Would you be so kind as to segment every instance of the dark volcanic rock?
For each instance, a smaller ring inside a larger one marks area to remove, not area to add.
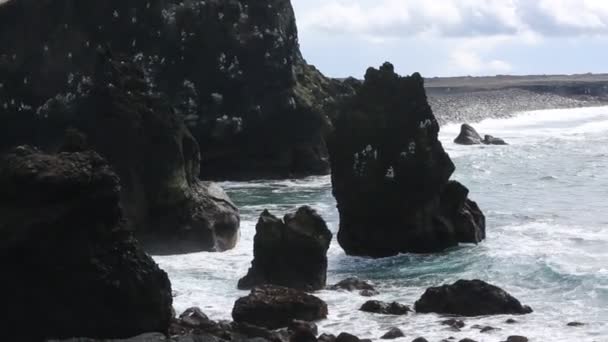
[[[366,312],[383,314],[390,315],[405,315],[412,310],[406,305],[401,304],[396,302],[388,303],[373,300],[365,302],[359,310]]]
[[[177,114],[185,121],[201,144],[204,167],[200,170],[203,178],[232,178],[285,177],[291,175],[326,174],[329,168],[323,135],[330,125],[324,110],[343,92],[349,92],[350,83],[330,80],[304,61],[300,53],[294,13],[289,0],[210,0],[206,1],[156,0],[109,0],[101,2],[70,0],[45,1],[13,0],[0,7],[0,101],[0,107],[5,112],[0,122],[0,146],[24,142],[40,145],[54,129],[67,127],[61,118],[41,115],[45,108],[70,103],[82,96],[81,89],[93,75],[96,62],[95,49],[108,45],[116,54],[120,54],[143,67],[148,85],[168,97]]]
[[[133,63],[112,55],[106,50],[100,49],[93,77],[78,85],[81,94],[68,103],[51,103],[42,108],[39,117],[48,117],[48,126],[41,132],[48,141],[39,141],[44,146],[62,145],[64,149],[73,150],[87,144],[106,157],[121,179],[121,202],[131,228],[149,251],[160,254],[199,251],[222,251],[234,247],[239,237],[239,217],[237,209],[220,187],[198,180],[200,161],[199,145],[164,98],[146,84],[146,74]],[[60,128],[73,125],[65,139]]]
[[[460,329],[464,327],[465,325],[464,321],[455,319],[449,319],[441,322],[439,322],[443,325],[446,325],[451,327],[453,328]]]
[[[490,135],[485,135],[483,142],[484,144],[489,145],[508,145],[503,139],[494,137]]]
[[[428,340],[422,337],[419,337],[415,339],[411,342],[428,342]]]
[[[335,122],[335,131],[328,140],[332,170],[333,193],[337,200],[340,217],[339,243],[348,254],[378,257],[392,256],[402,252],[417,252],[421,253],[441,251],[462,242],[480,242],[485,236],[485,220],[475,203],[468,199],[466,188],[448,182],[454,170],[454,165],[438,140],[439,127],[428,104],[421,76],[401,77],[394,73],[393,66],[387,63],[378,70],[371,68],[367,71],[364,84],[358,89],[357,94],[343,105]]]
[[[466,145],[477,145],[482,143],[482,138],[474,128],[468,124],[462,124],[460,133],[458,137],[453,141],[457,144]]]
[[[317,340],[319,342],[335,342],[336,338],[336,336],[329,334],[323,334],[319,336]]]
[[[248,296],[240,298],[236,302],[232,312],[233,319],[238,323],[247,323],[271,329],[276,329],[288,326],[293,319],[308,321],[314,321],[325,318],[328,312],[326,303],[316,297],[297,290],[277,286],[265,285],[265,286],[254,288]]]
[[[44,154],[30,147],[19,147],[0,157],[0,265],[11,281],[3,281],[0,290],[7,295],[3,303],[5,315],[2,314],[3,338],[12,341],[36,341],[45,339],[84,336],[95,338],[125,338],[148,332],[166,332],[172,317],[171,287],[167,276],[142,249],[123,225],[122,213],[119,203],[119,179],[104,159],[94,152],[63,153],[55,155]]]
[[[361,340],[357,337],[351,334],[342,332],[344,333],[340,333],[336,339],[336,342],[360,342]]]
[[[530,340],[526,337],[522,336],[509,336],[506,341],[507,342],[527,342]]]
[[[453,284],[429,288],[415,304],[416,311],[420,313],[430,313],[451,314],[465,316],[475,316],[508,314],[527,314],[532,312],[531,308],[523,305],[516,299],[503,290],[497,287],[479,280],[460,280]]]
[[[368,297],[374,296],[378,294],[378,291],[369,283],[365,281],[361,280],[357,278],[348,278],[343,280],[338,283],[328,287],[329,290],[340,290],[355,291],[359,291],[360,295]]]
[[[405,335],[401,329],[397,328],[392,328],[385,334],[380,338],[383,339],[394,339],[402,337],[406,336]]]
[[[310,207],[305,206],[300,208],[294,213],[285,215],[283,221],[266,211],[262,213],[256,226],[256,234],[254,240],[254,259],[247,275],[238,281],[238,289],[250,289],[258,285],[271,284],[306,290],[315,290],[322,289],[326,284],[327,260],[327,251],[331,243],[332,235],[322,217]]]

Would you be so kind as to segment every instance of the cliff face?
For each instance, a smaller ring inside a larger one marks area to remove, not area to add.
[[[28,147],[19,147],[0,157],[0,264],[8,278],[0,284],[0,290],[8,294],[3,303],[4,309],[0,317],[3,323],[3,339],[11,341],[41,341],[50,338],[70,338],[76,336],[99,338],[126,338],[147,332],[166,332],[173,316],[171,286],[167,276],[143,250],[124,225],[119,201],[120,193],[119,179],[102,157],[91,151],[50,155]]]
[[[13,0],[0,7],[0,42],[3,47],[0,58],[0,103],[3,132],[0,146],[28,142],[47,145],[55,139],[50,128],[63,125],[44,115],[44,109],[55,102],[68,103],[80,97],[82,89],[94,72],[97,48],[108,48],[115,54],[123,55],[143,69],[148,88],[168,97],[177,114],[184,120],[201,145],[203,177],[228,178],[285,177],[291,175],[322,174],[329,170],[325,149],[324,134],[330,124],[325,114],[325,105],[332,103],[337,95],[349,88],[338,82],[326,79],[315,69],[304,62],[299,51],[296,22],[289,0],[168,1],[152,0],[143,2],[134,0],[90,1],[69,0],[53,1]]]

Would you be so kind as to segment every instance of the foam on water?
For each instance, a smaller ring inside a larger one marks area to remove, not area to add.
[[[473,126],[481,133],[506,138],[510,146],[459,146],[452,143],[461,125],[448,125],[442,128],[441,139],[457,166],[454,177],[470,187],[472,198],[478,202],[487,215],[488,239],[480,245],[463,246],[437,255],[404,255],[376,260],[346,256],[334,239],[329,252],[329,283],[351,276],[372,280],[381,293],[378,300],[397,301],[412,305],[428,287],[463,279],[480,278],[502,287],[533,308],[534,314],[514,318],[520,323],[512,325],[505,324],[506,316],[466,318],[467,326],[460,332],[454,332],[437,323],[444,318],[434,315],[412,315],[401,317],[372,315],[356,310],[367,299],[352,293],[322,291],[317,294],[329,303],[329,318],[319,323],[321,331],[335,334],[345,331],[375,340],[393,326],[399,326],[406,334],[405,342],[421,335],[434,342],[452,336],[458,339],[469,337],[481,342],[504,341],[508,335],[524,335],[535,341],[608,341],[608,202],[605,197],[608,183],[608,108],[583,108],[524,113],[511,119],[487,120]],[[175,306],[178,313],[191,306],[199,306],[213,319],[229,319],[234,300],[248,292],[235,289],[238,279],[244,275],[251,261],[254,230],[259,212],[267,208],[279,216],[305,203],[320,210],[333,232],[337,231],[338,218],[329,177],[315,177],[303,180],[252,182],[231,182],[223,184],[242,211],[242,238],[236,249],[225,253],[203,253],[155,258],[169,274],[175,293]],[[470,327],[476,323],[502,329],[484,334]],[[575,328],[565,326],[570,321],[585,322],[586,326]]]

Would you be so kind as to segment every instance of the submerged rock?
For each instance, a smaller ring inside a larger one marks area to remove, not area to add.
[[[406,305],[401,304],[396,302],[388,303],[373,300],[365,302],[359,310],[366,312],[382,314],[391,315],[405,315],[412,310]]]
[[[460,280],[453,284],[429,288],[415,304],[415,310],[419,313],[429,313],[450,314],[464,316],[477,316],[510,314],[527,314],[532,312],[532,308],[523,305],[516,299],[502,289],[479,280]]]
[[[318,298],[301,291],[278,286],[267,285],[252,289],[250,294],[237,300],[231,314],[236,323],[246,323],[271,329],[276,329],[287,327],[294,320],[314,321],[326,318],[328,313],[327,304]]]
[[[396,74],[392,65],[387,63],[378,70],[371,68],[367,71],[364,82],[355,95],[342,106],[335,122],[335,130],[328,142],[331,161],[333,193],[337,201],[340,218],[338,241],[347,254],[376,257],[385,257],[404,252],[424,253],[441,251],[464,242],[478,243],[485,238],[485,219],[476,204],[467,198],[468,190],[457,183],[448,181],[455,168],[438,139],[439,126],[428,104],[421,75],[402,77]]]
[[[483,142],[484,144],[489,145],[508,145],[503,139],[494,137],[490,135],[485,135]]]
[[[471,125],[467,124],[462,124],[460,133],[458,137],[454,141],[454,143],[462,145],[477,145],[482,143],[483,139],[479,134]]]
[[[360,279],[352,277],[353,278],[348,278],[343,280],[336,284],[332,285],[327,288],[330,290],[338,290],[355,291],[359,291],[359,294],[363,296],[368,297],[374,296],[378,294],[378,291],[369,283]]]
[[[3,315],[3,338],[12,341],[33,341],[84,336],[95,338],[126,338],[149,332],[167,332],[172,315],[171,286],[167,276],[143,250],[125,227],[119,202],[120,192],[119,179],[104,159],[93,151],[49,155],[29,147],[19,147],[0,157],[0,265],[5,273],[10,275],[10,282],[2,282],[0,290],[7,295],[3,303],[4,311],[11,314]]]
[[[256,226],[256,234],[254,240],[254,259],[247,275],[238,281],[238,289],[250,289],[258,285],[271,284],[306,290],[316,290],[324,288],[326,284],[327,262],[327,251],[331,243],[332,235],[322,217],[310,207],[305,206],[300,208],[294,213],[285,215],[283,221],[266,211],[262,213]]]

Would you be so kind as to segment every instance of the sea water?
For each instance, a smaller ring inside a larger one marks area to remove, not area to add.
[[[334,238],[329,253],[328,283],[332,283],[353,276],[373,282],[381,294],[373,299],[413,305],[426,288],[465,279],[482,279],[503,288],[534,309],[534,314],[513,317],[519,323],[506,325],[507,316],[463,318],[467,326],[457,333],[439,323],[444,317],[433,314],[414,314],[396,317],[359,312],[358,308],[368,299],[353,292],[321,291],[317,293],[329,305],[329,318],[319,323],[320,331],[335,334],[349,332],[364,338],[377,339],[392,327],[400,327],[407,335],[399,341],[409,341],[422,335],[432,342],[455,336],[457,340],[468,337],[480,342],[504,341],[509,335],[525,335],[532,341],[608,341],[608,107],[524,112],[508,119],[490,119],[474,125],[481,134],[489,134],[505,139],[510,146],[457,146],[452,141],[459,133],[460,124],[448,124],[443,127],[439,137],[458,168],[452,179],[459,180],[470,189],[470,198],[478,202],[487,217],[487,240],[478,245],[465,245],[434,255],[404,255],[378,260],[346,256]],[[222,183],[242,212],[241,240],[235,249],[224,253],[203,253],[155,258],[169,274],[175,294],[174,303],[178,313],[191,306],[198,306],[213,319],[230,319],[234,301],[248,292],[235,289],[238,279],[246,274],[251,261],[256,221],[261,211],[267,208],[276,215],[282,215],[302,205],[311,205],[321,213],[334,233],[338,230],[338,217],[329,177],[314,177],[298,180],[243,182]],[[476,324],[500,329],[487,334],[471,327]],[[566,326],[571,321],[586,323],[581,327]]]

